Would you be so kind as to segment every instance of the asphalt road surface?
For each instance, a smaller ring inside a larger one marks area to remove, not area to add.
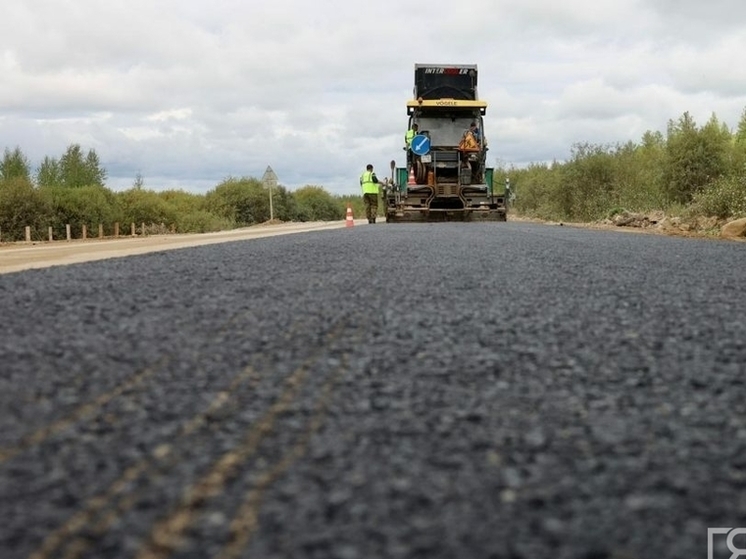
[[[707,527],[746,527],[746,244],[511,223],[380,225],[242,241],[0,275],[0,555],[1,559],[466,558],[504,559],[555,558],[607,559],[707,557]],[[726,538],[714,539],[716,558],[727,551]]]

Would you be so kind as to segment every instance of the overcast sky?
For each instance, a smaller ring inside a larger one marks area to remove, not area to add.
[[[746,0],[427,0],[316,0],[4,0],[0,24],[0,148],[20,146],[35,168],[45,155],[59,157],[71,143],[95,149],[108,172],[110,188],[127,189],[140,171],[148,189],[178,188],[203,193],[228,176],[261,176],[269,164],[290,190],[312,183],[339,194],[359,193],[358,176],[369,161],[385,177],[390,159],[403,159],[402,143],[407,121],[405,103],[412,95],[414,63],[477,63],[480,97],[489,103],[485,124],[491,164],[522,166],[530,162],[565,160],[574,142],[611,143],[639,140],[646,129],[665,132],[667,121],[689,111],[701,125],[714,113],[734,129],[746,104]]]

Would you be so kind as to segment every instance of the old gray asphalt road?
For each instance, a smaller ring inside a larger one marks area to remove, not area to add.
[[[746,518],[746,245],[515,223],[481,224],[380,225],[228,243],[0,276],[0,557],[6,559],[325,558],[661,558],[706,557],[707,527],[743,526]]]

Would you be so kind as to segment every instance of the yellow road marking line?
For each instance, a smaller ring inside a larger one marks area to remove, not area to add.
[[[81,405],[65,417],[41,428],[23,438],[11,447],[0,448],[0,464],[9,460],[33,446],[41,443],[56,434],[65,430],[127,391],[142,383],[146,378],[150,376],[170,358],[162,357],[154,364],[145,368],[112,390],[97,397],[94,400]],[[211,340],[214,341],[227,332],[239,317],[249,311],[242,311],[234,314],[221,326]]]
[[[27,559],[48,559],[53,552],[62,546],[67,538],[89,525],[95,515],[126,489],[130,483],[173,454],[173,447],[167,443],[157,447],[147,456],[128,468],[120,477],[111,484],[105,493],[93,497],[84,504],[82,509],[61,526],[46,537],[40,548]],[[176,436],[188,436],[205,423],[205,418],[214,413],[227,402],[228,396],[242,383],[248,379],[253,380],[254,387],[258,380],[258,373],[252,366],[248,366],[233,379],[227,390],[219,392],[204,411],[183,424]],[[100,530],[108,528],[122,513],[135,503],[126,503],[101,519],[94,528]],[[79,556],[87,548],[85,539],[78,538],[71,545],[65,557],[69,559]]]
[[[262,501],[265,491],[278,479],[299,459],[306,453],[312,437],[323,425],[334,388],[346,369],[341,365],[324,384],[321,395],[317,400],[313,414],[306,431],[303,435],[275,466],[266,471],[259,479],[254,488],[248,492],[230,527],[230,541],[213,559],[238,559],[249,542],[258,525],[258,519]]]
[[[186,490],[176,510],[155,525],[149,539],[137,554],[135,559],[164,559],[180,546],[183,534],[192,523],[201,505],[207,500],[219,494],[230,477],[234,474],[236,469],[257,450],[262,439],[272,431],[277,417],[288,408],[298,393],[308,373],[307,366],[314,360],[311,358],[285,380],[286,387],[279,398],[256,424],[248,432],[240,446],[222,455],[204,476]]]
[[[161,358],[155,365],[145,368],[127,381],[110,391],[99,396],[93,400],[80,406],[67,416],[39,429],[23,438],[15,446],[0,449],[0,464],[16,456],[32,446],[39,444],[56,434],[65,430],[75,423],[104,406],[118,396],[142,383],[145,379],[153,374],[159,366],[163,364],[164,358]]]

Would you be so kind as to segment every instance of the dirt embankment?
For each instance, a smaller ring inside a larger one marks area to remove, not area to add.
[[[731,221],[710,217],[686,218],[675,216],[667,216],[662,212],[638,213],[625,211],[616,214],[610,218],[590,223],[549,221],[512,214],[508,218],[512,221],[528,221],[559,225],[596,229],[619,230],[630,232],[676,236],[746,241],[746,218]]]

